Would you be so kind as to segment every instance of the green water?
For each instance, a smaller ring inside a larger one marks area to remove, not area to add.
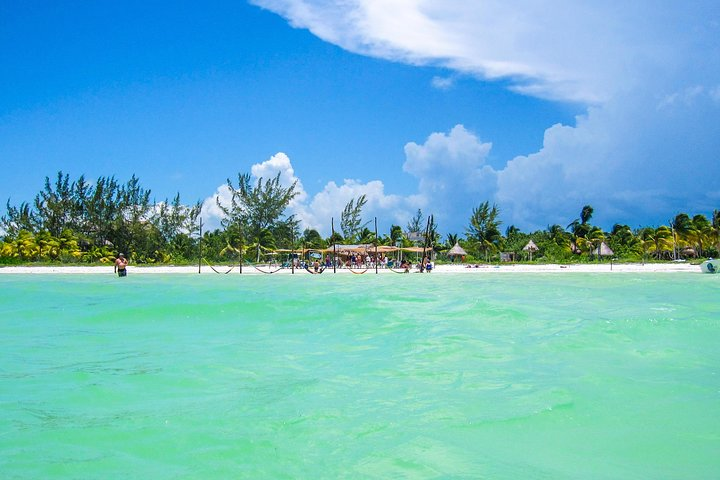
[[[700,479],[720,476],[720,278],[699,274],[562,274],[209,276],[186,275],[74,276],[0,276],[0,478],[59,478],[225,479],[234,478],[380,478]]]

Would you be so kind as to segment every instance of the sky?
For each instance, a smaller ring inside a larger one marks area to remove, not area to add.
[[[204,223],[214,229],[222,220],[215,198],[228,199],[226,181],[246,172],[263,179],[278,174],[287,186],[296,180],[299,193],[287,211],[327,236],[348,201],[365,193],[364,220],[377,219],[382,233],[396,223],[404,228],[417,210],[434,215],[440,232],[464,235],[472,210],[485,201],[498,205],[503,228],[513,225],[525,231],[572,223],[586,204],[595,208],[592,223],[609,230],[615,222],[636,227],[664,225],[679,212],[709,215],[720,206],[720,1],[637,0],[633,1],[485,0],[378,0],[124,1],[0,1],[0,201],[14,205],[31,200],[58,171],[91,180],[110,175],[123,182],[135,174],[158,202],[179,194],[184,203],[202,202]]]

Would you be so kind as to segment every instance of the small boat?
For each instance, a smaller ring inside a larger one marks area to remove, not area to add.
[[[720,273],[720,259],[709,259],[705,261],[700,265],[702,273]]]

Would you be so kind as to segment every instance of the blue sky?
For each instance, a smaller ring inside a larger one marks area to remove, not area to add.
[[[393,222],[404,226],[417,209],[434,214],[443,233],[463,233],[473,207],[486,200],[498,203],[504,227],[513,224],[525,230],[572,222],[586,203],[595,207],[594,222],[609,230],[614,221],[636,226],[662,224],[679,212],[708,214],[720,205],[720,4],[715,1],[673,1],[599,2],[517,1],[510,6],[492,1],[353,0],[278,0],[186,2],[18,2],[0,0],[0,201],[29,201],[58,170],[90,179],[113,175],[123,182],[135,173],[159,201],[179,193],[185,202],[203,201],[205,222],[216,226],[220,220],[214,197],[226,198],[225,179],[247,171],[262,177],[280,172],[285,182],[299,180],[301,194],[289,209],[308,226],[329,234],[330,217],[338,218],[347,200],[367,194],[366,220],[376,215],[383,231]]]

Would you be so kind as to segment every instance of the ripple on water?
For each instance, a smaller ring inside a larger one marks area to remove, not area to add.
[[[509,275],[136,276],[125,279],[73,276],[1,278],[0,317],[0,395],[3,453],[0,468],[12,478],[90,477],[195,478],[587,478],[710,478],[718,471],[720,366],[717,285],[698,275]]]

